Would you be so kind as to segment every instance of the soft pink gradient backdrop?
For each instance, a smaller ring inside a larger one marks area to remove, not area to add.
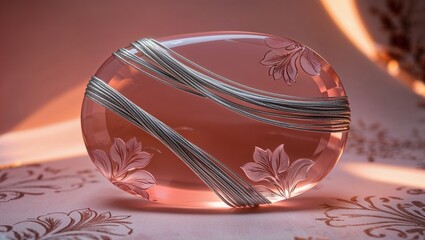
[[[135,1],[131,0],[115,1],[76,0],[72,1],[22,1],[2,0],[0,6],[0,163],[55,160],[72,156],[87,156],[81,134],[79,120],[80,110],[86,84],[102,63],[117,49],[143,37],[160,37],[193,32],[234,30],[260,32],[294,39],[311,47],[326,59],[340,76],[349,98],[353,122],[364,119],[374,122],[386,121],[388,125],[398,126],[391,129],[395,133],[410,130],[411,126],[417,123],[416,115],[421,115],[417,107],[422,99],[414,94],[385,70],[371,61],[356,48],[335,25],[319,1],[302,0],[298,1],[285,0],[265,1],[197,1],[193,0],[179,1]]]
[[[331,37],[333,46],[336,50],[345,40],[326,14],[318,1],[194,1],[111,1],[78,0],[74,1],[0,1],[0,46],[1,51],[0,66],[0,134],[12,130],[31,128],[78,117],[85,85],[89,78],[111,53],[137,39],[144,37],[157,37],[183,33],[224,30],[235,30],[261,32],[294,38],[306,44],[329,59],[329,53],[324,48]],[[321,31],[310,31],[319,27]]]

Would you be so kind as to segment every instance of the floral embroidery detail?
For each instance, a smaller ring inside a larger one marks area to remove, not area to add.
[[[407,202],[401,198],[392,196],[384,197],[367,196],[362,199],[357,196],[355,196],[348,200],[342,199],[335,199],[340,203],[333,205],[326,204],[322,205],[325,210],[325,218],[320,218],[316,220],[324,221],[326,225],[333,227],[359,227],[364,228],[363,232],[368,236],[376,238],[395,237],[403,239],[424,239],[425,233],[425,204],[421,201],[415,200]]]
[[[410,161],[415,164],[418,168],[425,168],[425,162],[423,157],[425,153],[425,130],[415,127],[410,130],[412,131],[402,135],[401,134],[395,135],[381,124],[377,122],[368,123],[360,120],[353,124],[351,124],[350,135],[347,142],[347,152],[355,153],[357,155],[364,156],[370,162],[386,160],[388,161],[402,158],[407,164]]]
[[[96,183],[96,170],[89,169],[72,172],[67,172],[63,169],[57,169],[39,164],[34,164],[27,166],[0,170],[0,203],[16,200],[29,196],[34,196],[43,195],[50,192],[57,193],[75,190],[81,188],[86,184],[91,183]]]
[[[322,66],[318,60],[317,56],[314,52],[303,45],[297,42],[287,39],[265,38],[265,44],[272,49],[266,53],[260,63],[265,66],[269,66],[269,75],[273,77],[276,80],[282,79],[290,86],[295,82],[298,74],[298,64],[302,68],[304,72],[311,76],[319,75]]]
[[[266,186],[260,185],[255,186],[256,189],[266,197],[278,199],[282,197],[286,199],[290,198],[291,194],[299,183],[307,178],[307,173],[314,164],[312,160],[304,158],[298,159],[290,164],[289,158],[284,149],[284,145],[282,144],[272,152],[268,148],[266,151],[256,146],[253,156],[254,162],[249,162],[241,167],[249,179],[255,182],[266,181],[276,187],[276,192]]]
[[[129,216],[112,216],[111,212],[98,213],[91,209],[87,208],[72,211],[68,213],[56,212],[19,222],[12,226],[8,225],[0,225],[0,233],[7,239],[76,239],[111,239],[111,237],[123,236],[127,236],[131,234],[133,230],[126,225],[131,224],[128,220]]]
[[[142,145],[133,136],[126,144],[121,138],[115,138],[113,144],[110,149],[109,156],[104,151],[97,149],[92,152],[94,163],[105,177],[115,185],[125,191],[139,196],[145,199],[149,199],[149,194],[145,191],[156,183],[156,181],[152,174],[142,169],[148,165],[153,155],[142,150]]]
[[[415,188],[408,188],[403,186],[401,187],[396,188],[396,190],[401,191],[405,191],[407,194],[412,195],[425,195],[425,189]]]

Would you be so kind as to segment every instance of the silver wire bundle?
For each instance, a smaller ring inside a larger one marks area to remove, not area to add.
[[[179,157],[194,172],[228,205],[234,207],[253,207],[262,204],[267,204],[271,202],[255,190],[251,185],[241,178],[225,165],[207,153],[184,138],[175,131],[139,107],[100,79],[94,76],[90,81],[86,90],[86,96],[113,112],[134,124],[159,140]]]
[[[152,39],[142,39],[131,44],[136,49],[130,50],[123,48],[113,54],[117,58],[154,79],[176,88],[211,100],[239,114],[264,123],[286,128],[305,131],[326,132],[339,132],[349,130],[350,112],[347,97],[313,98],[303,98],[265,92],[242,85],[212,72],[182,56]],[[233,207],[251,207],[271,202],[258,192],[253,187],[218,160],[189,141],[165,124],[139,107],[100,79],[95,76],[90,81],[86,90],[87,97],[137,126],[159,140],[173,152],[227,204]],[[139,57],[135,51],[139,50]]]
[[[143,54],[144,58],[124,48],[120,49],[114,54],[117,58],[153,78],[182,90],[205,97],[233,111],[253,119],[276,126],[304,131],[327,132],[340,132],[349,130],[350,112],[347,97],[307,98],[268,93],[242,85],[210,71],[182,56],[153,39],[142,39],[131,44],[133,47]],[[235,100],[243,101],[245,105],[239,104]]]

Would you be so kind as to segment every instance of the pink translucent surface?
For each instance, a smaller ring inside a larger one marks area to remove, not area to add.
[[[112,57],[101,66],[96,75],[139,106],[174,129],[187,139],[221,161],[253,185],[263,185],[275,191],[275,187],[267,182],[254,182],[249,179],[241,167],[250,162],[254,161],[253,157],[255,146],[272,152],[282,144],[289,158],[289,164],[300,158],[310,159],[315,163],[306,174],[306,178],[297,184],[290,197],[295,196],[313,187],[331,170],[340,157],[347,137],[347,133],[320,133],[291,130],[265,124],[237,114],[207,99],[175,89],[147,76]],[[316,55],[321,67],[319,76],[312,76],[303,71],[299,63],[297,67],[299,72],[295,82],[289,85],[282,79],[275,79],[269,75],[270,67],[260,63],[271,49],[264,40],[275,37],[261,34],[225,32],[178,36],[158,40],[187,58],[216,73],[246,86],[271,93],[308,97],[322,97],[345,96],[344,90],[338,77],[328,63]],[[154,176],[156,182],[145,189],[148,196],[126,189],[131,193],[156,202],[193,207],[202,206],[220,206],[220,199],[178,158],[168,149],[157,140],[120,117],[86,98],[83,103],[82,114],[82,127],[86,145],[92,160],[94,151],[99,150],[109,154],[115,138],[119,138],[126,142],[134,137],[142,144],[142,151],[152,155],[148,164],[142,168]],[[283,197],[270,199],[273,201],[286,199]]]

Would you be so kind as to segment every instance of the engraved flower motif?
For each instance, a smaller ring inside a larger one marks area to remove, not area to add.
[[[258,191],[262,193],[265,197],[278,198],[282,197],[286,199],[291,198],[291,193],[295,190],[298,183],[306,179],[307,177],[307,173],[314,164],[312,160],[304,158],[298,159],[290,164],[289,158],[284,149],[284,145],[282,144],[273,151],[267,149],[266,151],[256,146],[253,156],[254,162],[249,162],[241,167],[249,179],[255,182],[266,181],[274,185],[276,189],[275,191],[265,186],[261,185],[255,186]]]
[[[315,76],[320,74],[321,66],[320,62],[319,62],[315,53],[301,44],[297,42],[287,39],[265,38],[265,44],[272,49],[266,53],[260,63],[265,66],[269,66],[269,75],[272,76],[276,80],[282,79],[289,85],[295,83],[298,73],[298,66],[299,64],[304,72],[311,76]]]
[[[145,191],[156,183],[156,181],[152,174],[142,169],[148,165],[151,159],[153,154],[143,151],[141,143],[139,142],[134,137],[125,143],[121,138],[115,138],[113,144],[110,149],[109,155],[102,150],[97,149],[92,152],[94,163],[103,175],[111,181],[116,186],[125,191],[139,196],[145,199],[149,199],[149,194]]]

